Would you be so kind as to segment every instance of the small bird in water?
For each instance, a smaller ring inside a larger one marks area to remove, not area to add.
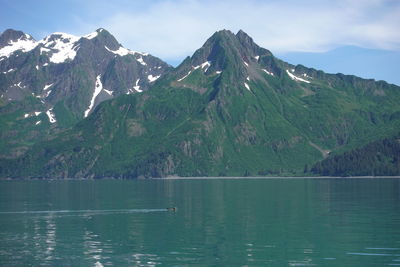
[[[167,210],[168,211],[173,211],[173,212],[177,211],[177,208],[175,207],[170,207],[166,208]]]

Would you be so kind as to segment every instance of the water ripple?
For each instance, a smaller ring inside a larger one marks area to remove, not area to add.
[[[370,253],[354,252],[348,252],[347,255],[352,255],[367,256],[395,256],[394,254],[378,253]]]
[[[52,214],[90,214],[94,215],[99,214],[108,214],[129,213],[143,213],[160,212],[164,212],[169,211],[166,209],[115,209],[111,210],[56,210],[34,211],[16,211],[0,212],[0,216],[2,214],[45,214],[47,215]]]

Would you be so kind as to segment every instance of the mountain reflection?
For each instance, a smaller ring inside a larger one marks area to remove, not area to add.
[[[0,266],[7,266],[116,266],[154,266],[159,265],[178,266],[278,266],[319,265],[348,266],[373,264],[377,266],[396,264],[398,260],[400,230],[399,179],[265,179],[232,179],[210,180],[191,179],[187,180],[148,180],[126,181],[113,180],[95,181],[28,181],[16,183],[5,183],[0,186],[1,201],[0,206]],[[177,211],[167,211],[166,207],[178,207]]]

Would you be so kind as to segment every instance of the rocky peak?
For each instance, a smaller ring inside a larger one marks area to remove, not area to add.
[[[259,47],[248,34],[241,30],[236,35],[228,30],[221,30],[212,35],[199,50],[197,50],[191,58],[191,65],[198,65],[208,61],[208,62],[216,64],[215,68],[224,69],[228,64],[243,65],[249,64],[253,61],[257,62],[261,56],[272,56],[272,54],[269,50]]]
[[[240,39],[238,40],[243,40],[247,41],[251,43],[253,43],[253,39],[246,33],[242,30],[241,29],[237,32],[236,36]]]
[[[36,47],[36,42],[30,35],[26,34],[21,31],[17,31],[10,29],[2,33],[0,37],[0,58],[4,57],[8,57],[17,51],[21,51],[26,52],[30,51]]]
[[[186,63],[190,62],[190,66],[198,66],[207,62],[209,62],[210,66],[209,71],[220,71],[226,68],[233,61],[240,56],[238,52],[238,48],[240,45],[237,38],[231,31],[227,30],[222,30],[214,33],[204,44],[201,48],[196,51],[190,59]],[[189,66],[183,66],[186,68]]]
[[[42,41],[38,42],[42,44],[46,47],[49,48],[54,48],[60,46],[60,44],[64,44],[73,43],[77,42],[79,39],[79,37],[69,34],[58,32],[57,32],[45,37]]]
[[[268,84],[267,77],[280,77],[284,72],[281,65],[272,54],[269,50],[262,48],[256,44],[250,36],[241,30],[235,34],[228,30],[222,30],[216,32],[205,42],[203,46],[194,53],[192,57],[186,59],[177,69],[177,77],[176,81],[188,86],[190,79],[185,79],[194,73],[200,70],[205,75],[216,79],[213,85],[217,90],[218,94],[214,94],[214,98],[225,95],[242,94],[244,92],[251,91],[252,86],[254,86],[254,82]],[[197,90],[202,86],[198,86],[193,90]]]
[[[106,30],[102,28],[100,28],[96,30],[96,31],[85,36],[84,35],[80,42],[88,41],[92,42],[95,45],[99,45],[104,47],[104,46],[111,50],[115,50],[119,48],[121,46],[112,34],[111,34]]]
[[[35,40],[29,35],[24,33],[24,32],[11,29],[6,29],[0,36],[0,48],[2,48],[10,44],[10,42],[16,42],[19,40],[25,40],[23,41],[30,40]]]
[[[72,118],[67,124],[80,119],[91,112],[98,104],[107,99],[123,94],[139,93],[148,90],[153,83],[163,75],[170,70],[170,66],[161,60],[145,53],[135,52],[123,47],[107,30],[100,28],[91,33],[83,36],[77,36],[66,33],[58,32],[51,34],[40,40],[36,41],[29,35],[19,31],[8,30],[1,34],[0,38],[5,46],[0,48],[0,75],[2,79],[0,85],[0,102],[7,103],[14,101],[23,101],[28,97],[34,96],[41,107],[43,112],[62,104],[65,112]],[[54,110],[55,118],[62,117],[58,111]],[[55,124],[64,125],[62,119]]]
[[[236,36],[242,47],[242,50],[246,50],[245,51],[249,56],[256,57],[262,55],[272,55],[271,52],[266,49],[259,47],[253,40],[249,35],[242,30],[239,30]]]

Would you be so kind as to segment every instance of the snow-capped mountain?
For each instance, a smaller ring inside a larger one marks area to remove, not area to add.
[[[75,124],[92,113],[99,103],[119,95],[140,93],[146,90],[168,71],[172,68],[161,60],[146,53],[136,52],[123,47],[110,33],[103,29],[99,29],[92,33],[81,37],[63,33],[54,33],[38,41],[31,36],[20,31],[6,30],[0,36],[0,115],[2,119],[0,123],[0,148],[2,156],[13,157],[22,153],[37,141],[51,137],[55,133]]]
[[[146,93],[117,97],[98,107],[90,116],[67,131],[47,138],[45,142],[38,142],[30,149],[13,155],[18,159],[2,160],[0,155],[0,177],[19,178],[35,177],[48,178],[97,178],[108,177],[131,178],[179,176],[219,176],[304,175],[310,168],[318,173],[336,169],[333,155],[382,138],[397,136],[400,128],[400,88],[382,81],[366,80],[350,75],[330,74],[300,65],[292,65],[276,58],[270,51],[259,46],[243,30],[235,34],[225,29],[215,33],[191,56],[153,85]],[[387,147],[377,154],[374,168],[398,170],[396,145],[389,156],[384,156]],[[104,76],[96,76],[95,96],[109,87],[102,80]],[[319,166],[312,168],[315,163],[324,159],[333,159]],[[38,116],[51,118],[54,109]],[[106,46],[116,53],[122,53],[122,48]],[[27,114],[32,121],[38,120],[35,114]],[[18,152],[25,143],[21,143],[14,151]],[[356,151],[351,157],[361,154]],[[371,151],[371,147],[362,151]],[[354,159],[356,167],[359,161]]]
[[[73,117],[79,118],[85,117],[102,101],[121,94],[130,94],[144,91],[168,70],[169,66],[164,62],[146,53],[135,52],[125,48],[109,33],[103,29],[99,29],[93,33],[80,37],[64,33],[54,33],[39,41],[21,31],[7,30],[0,36],[0,97],[2,105],[15,101],[20,101],[32,96],[43,104],[43,111],[51,109],[61,102],[65,109],[69,111]]]
[[[349,75],[330,74],[300,65],[292,65],[276,58],[270,51],[259,46],[243,30],[235,34],[226,30],[216,32],[195,53],[176,68],[166,73],[168,65],[148,55],[124,49],[106,30],[99,30],[94,33],[78,38],[64,34],[54,34],[38,42],[23,33],[9,32],[1,38],[2,50],[0,82],[10,100],[1,101],[0,113],[0,177],[15,178],[86,178],[117,177],[126,178],[180,176],[245,176],[268,175],[302,175],[311,169],[316,174],[336,174],[336,154],[368,144],[362,151],[367,153],[373,172],[387,169],[398,175],[397,145],[400,121],[400,87],[381,81],[368,80]],[[350,160],[358,167],[360,152],[355,151],[342,158],[341,162]],[[100,100],[119,95],[93,109]],[[124,96],[145,89],[145,85],[152,87],[145,92]],[[378,141],[390,137],[393,145],[387,146],[388,141]],[[326,159],[325,164],[315,165],[318,161]],[[66,130],[62,125],[74,125]],[[347,173],[346,168],[338,174]],[[363,175],[370,175],[362,169]]]

